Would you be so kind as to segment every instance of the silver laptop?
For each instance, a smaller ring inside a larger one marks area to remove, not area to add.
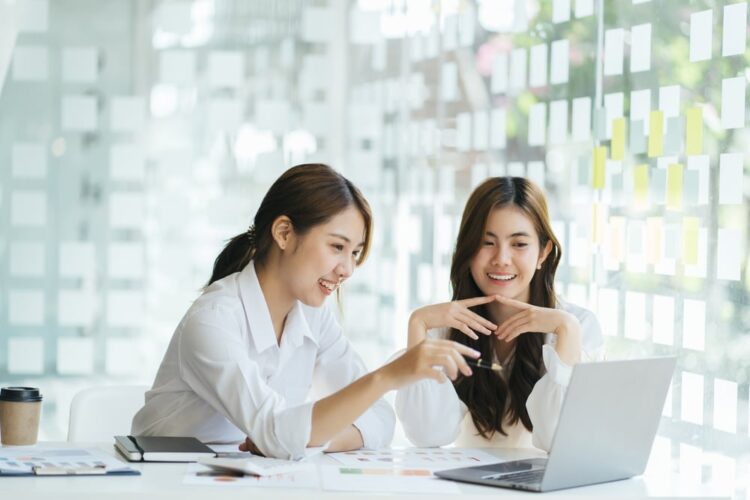
[[[454,469],[435,472],[437,477],[464,482],[541,492],[619,480],[642,474],[645,469],[658,426],[676,361],[675,357],[656,358],[588,363],[579,363],[574,367],[548,457],[505,462],[491,465]]]

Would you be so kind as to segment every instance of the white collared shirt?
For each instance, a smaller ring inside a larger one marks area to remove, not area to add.
[[[513,425],[504,422],[503,428],[507,435],[496,433],[489,440],[482,437],[474,424],[467,406],[459,397],[452,383],[448,381],[442,384],[430,379],[417,382],[399,390],[395,402],[396,413],[403,426],[406,435],[415,446],[425,447],[446,445],[452,443],[462,447],[512,447],[527,448],[532,446],[548,451],[556,428],[566,389],[572,373],[572,367],[562,362],[554,348],[556,338],[555,334],[546,334],[542,352],[545,373],[535,384],[526,402],[526,407],[533,426],[533,432],[529,432],[520,421]],[[590,361],[603,357],[603,338],[600,325],[595,315],[586,309],[559,300],[558,307],[574,315],[580,322],[582,334],[582,352],[581,361]],[[445,337],[446,332],[436,331],[438,336]]]
[[[315,378],[315,394],[327,395],[339,390],[367,373],[367,369],[346,338],[332,312],[327,307],[313,308],[297,302],[287,317],[280,343],[277,344],[270,314],[252,262],[242,270],[215,282],[195,301],[176,328],[151,390],[146,393],[145,406],[133,417],[132,435],[193,436],[206,443],[225,443],[242,442],[247,435],[264,455],[282,458],[300,458],[310,438],[313,401],[308,398]],[[381,399],[354,422],[362,436],[365,448],[379,448],[391,444],[396,417],[389,404]]]

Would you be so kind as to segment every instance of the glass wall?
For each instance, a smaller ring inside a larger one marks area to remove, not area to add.
[[[376,213],[376,237],[373,255],[346,286],[342,309],[347,333],[373,368],[405,345],[406,320],[413,307],[450,298],[448,269],[461,210],[471,189],[489,175],[525,175],[545,187],[563,254],[556,288],[562,297],[596,311],[604,328],[609,359],[675,353],[679,359],[663,418],[656,453],[685,455],[698,463],[735,467],[732,457],[750,447],[750,307],[746,90],[748,78],[747,2],[716,0],[359,0],[248,2],[236,1],[4,0],[0,12],[0,381],[40,385],[47,395],[43,433],[49,439],[65,438],[69,400],[79,388],[104,383],[150,383],[175,325],[209,276],[211,264],[223,241],[246,228],[264,191],[286,167],[305,161],[332,163],[364,190]]]

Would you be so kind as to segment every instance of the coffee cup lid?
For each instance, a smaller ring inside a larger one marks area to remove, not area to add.
[[[28,387],[6,387],[1,389],[0,390],[0,401],[17,402],[34,402],[43,400],[38,388]]]

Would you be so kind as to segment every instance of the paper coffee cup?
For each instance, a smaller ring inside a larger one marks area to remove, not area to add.
[[[5,387],[0,390],[0,442],[4,445],[34,445],[37,441],[42,400],[42,396],[37,388],[25,387]]]

